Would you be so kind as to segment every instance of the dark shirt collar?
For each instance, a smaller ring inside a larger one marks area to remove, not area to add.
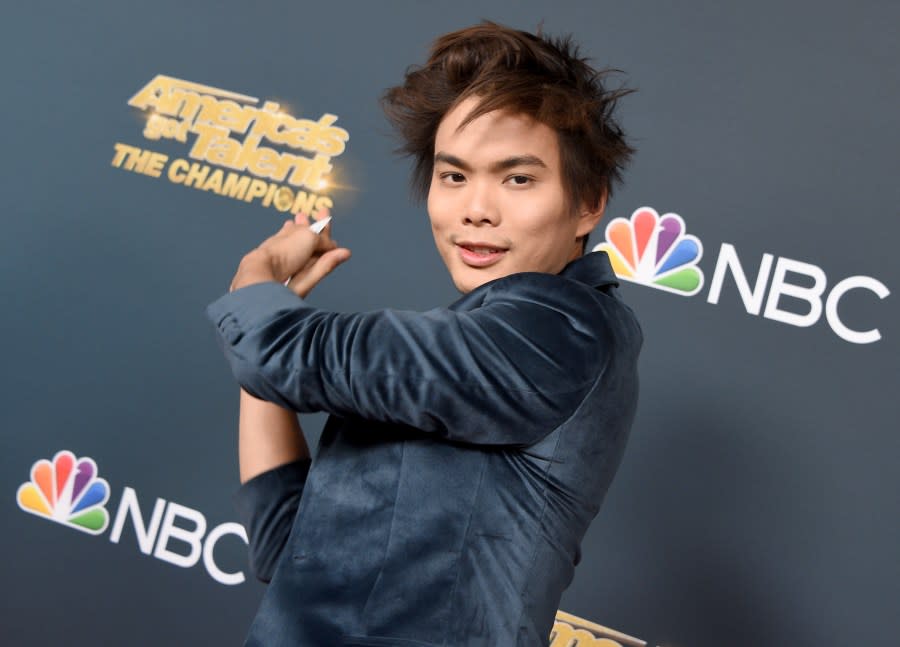
[[[609,285],[619,286],[619,282],[613,270],[606,252],[599,251],[588,253],[572,261],[561,271],[560,275],[584,283],[593,287],[601,287]]]

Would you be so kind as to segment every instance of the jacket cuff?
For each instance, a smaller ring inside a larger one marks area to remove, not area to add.
[[[279,466],[258,474],[241,485],[233,494],[232,499],[241,522],[249,532],[256,526],[254,522],[261,510],[284,498],[302,492],[312,463],[311,458],[303,458]]]
[[[243,336],[244,332],[252,329],[256,322],[270,319],[271,313],[283,310],[292,310],[305,305],[305,301],[281,283],[270,281],[265,281],[240,288],[222,296],[207,306],[206,311],[207,318],[215,325],[224,342],[232,346],[238,343]]]

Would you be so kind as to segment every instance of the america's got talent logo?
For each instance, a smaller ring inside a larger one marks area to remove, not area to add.
[[[325,218],[334,205],[333,196],[322,194],[341,187],[333,177],[333,159],[343,153],[349,140],[349,131],[336,125],[338,115],[326,113],[317,119],[295,117],[280,101],[266,100],[203,84],[158,74],[128,100],[128,105],[142,111],[143,137],[158,144],[190,145],[185,157],[172,158],[168,153],[121,142],[114,143],[113,167],[155,178],[166,177],[170,182],[210,193],[291,213],[311,215],[317,219]]]

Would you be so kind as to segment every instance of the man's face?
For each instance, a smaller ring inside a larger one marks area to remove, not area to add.
[[[567,208],[557,133],[553,129],[524,115],[496,111],[482,115],[457,132],[457,127],[478,101],[472,97],[445,115],[436,132],[434,170],[428,197],[428,211],[436,244],[457,288],[465,293],[491,280],[524,271],[556,273],[581,253],[581,243],[577,238],[590,232],[602,214],[602,207],[595,213]]]

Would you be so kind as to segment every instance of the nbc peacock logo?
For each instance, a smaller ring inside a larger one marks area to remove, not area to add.
[[[704,281],[703,272],[696,266],[703,254],[702,242],[695,236],[685,234],[686,229],[684,220],[676,213],[668,213],[661,216],[651,207],[642,207],[634,211],[630,219],[617,218],[608,223],[605,233],[606,240],[594,247],[594,251],[605,251],[608,255],[613,268],[619,278],[685,296],[692,296],[702,289]]]
[[[22,484],[17,491],[17,503],[22,510],[94,535],[99,535],[105,530],[109,522],[109,516],[104,506],[109,499],[110,489],[106,480],[97,477],[97,466],[93,459],[87,457],[77,458],[71,451],[61,450],[51,460],[41,459],[32,464],[29,481]]]

